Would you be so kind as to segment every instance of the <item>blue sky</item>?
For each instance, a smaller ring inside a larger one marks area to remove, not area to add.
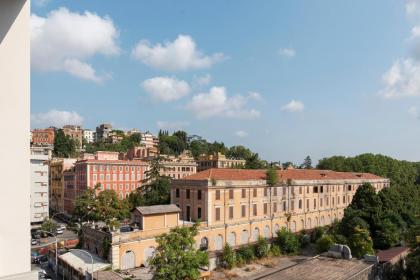
[[[157,131],[161,128],[172,130],[179,129],[230,145],[244,145],[259,153],[262,159],[301,162],[307,154],[316,160],[331,155],[353,155],[366,152],[380,153],[407,160],[420,160],[420,125],[420,4],[419,0],[401,1],[388,0],[366,1],[126,1],[76,1],[36,0],[32,6],[32,127],[78,123],[93,129],[101,122],[110,122],[117,128]]]

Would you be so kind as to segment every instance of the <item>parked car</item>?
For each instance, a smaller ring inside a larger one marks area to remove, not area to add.
[[[31,245],[38,245],[38,240],[34,239],[31,240]]]
[[[37,255],[32,257],[32,263],[35,264],[39,264],[43,263],[48,262],[48,256],[46,255]]]
[[[65,229],[66,231],[66,226],[64,224],[60,224],[58,227],[58,229],[60,229],[64,231]]]
[[[64,232],[64,230],[60,228],[59,227],[56,231],[56,234],[63,234]]]

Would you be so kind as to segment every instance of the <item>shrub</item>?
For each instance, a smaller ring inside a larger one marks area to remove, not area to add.
[[[280,247],[281,251],[282,252],[288,254],[295,254],[298,252],[300,245],[297,236],[290,232],[285,228],[283,228],[277,232],[276,244]]]
[[[301,249],[302,248],[306,248],[310,243],[310,236],[301,232],[298,236],[299,241]]]
[[[254,246],[255,255],[258,259],[259,258],[267,257],[269,252],[269,245],[266,239],[259,236],[257,242]]]
[[[325,232],[324,228],[320,227],[316,227],[316,229],[315,227],[311,234],[311,241],[312,243],[316,243],[318,239],[322,237],[323,236]]]
[[[320,253],[327,251],[328,251],[331,246],[332,245],[334,244],[334,240],[333,239],[330,235],[326,234],[322,236],[322,237],[317,240],[316,244],[316,248],[319,254]]]
[[[347,238],[343,235],[339,234],[335,234],[334,236],[333,234],[333,238],[335,242],[335,243],[339,244],[343,244],[347,245],[348,243],[348,242]]]
[[[231,247],[227,242],[224,247],[223,252],[221,258],[221,265],[225,268],[230,269],[236,265],[235,253],[234,252]]]
[[[252,262],[252,259],[253,261],[255,257],[253,247],[250,245],[243,245],[237,250],[236,255],[239,264],[243,262],[248,263]]]
[[[275,244],[272,244],[270,248],[270,254],[273,256],[277,257],[281,255],[281,251],[279,246]]]

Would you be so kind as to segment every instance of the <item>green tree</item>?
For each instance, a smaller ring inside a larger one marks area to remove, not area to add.
[[[77,141],[73,139],[67,135],[65,135],[63,130],[62,129],[58,129],[55,134],[54,141],[54,148],[53,153],[55,156],[60,157],[68,158],[76,155],[77,149]]]
[[[269,246],[268,241],[264,238],[260,236],[259,236],[257,241],[255,245],[254,244],[255,256],[258,258],[263,258],[268,256],[269,252]]]
[[[46,218],[43,222],[41,226],[41,230],[47,232],[54,234],[55,234],[56,230],[57,230],[58,226],[52,219]]]
[[[207,252],[195,249],[195,242],[194,238],[198,232],[198,227],[196,223],[193,227],[177,227],[170,230],[170,232],[157,237],[155,242],[159,243],[154,255],[150,260],[150,264],[154,270],[154,279],[169,279],[173,280],[184,279],[199,279],[200,273],[199,268],[209,265]]]
[[[242,264],[244,263],[248,264],[252,262],[255,258],[254,251],[253,247],[250,245],[243,245],[239,247],[239,248],[236,252],[236,259],[237,263]]]
[[[269,185],[271,187],[275,186],[278,182],[278,177],[277,170],[274,168],[269,168],[266,172],[266,177],[267,185]]]
[[[300,168],[305,169],[310,169],[314,168],[312,166],[312,161],[310,156],[309,155],[303,160],[305,161],[301,164]]]
[[[231,246],[227,243],[226,243],[223,249],[223,252],[221,258],[221,262],[222,266],[228,269],[229,269],[233,268],[236,264],[235,252],[233,250]]]
[[[100,220],[106,222],[106,224],[112,228],[114,226],[119,226],[118,221],[130,216],[129,207],[127,201],[118,199],[117,193],[113,190],[105,190],[100,192],[96,199],[96,207],[95,209],[96,213],[96,217]]]
[[[75,205],[74,211],[73,218],[81,224],[86,221],[97,221],[99,218],[96,211],[97,207],[96,190],[101,186],[98,184],[93,188],[87,188],[80,196],[76,197],[74,205]]]
[[[334,243],[333,237],[327,234],[324,235],[316,241],[316,248],[319,254],[320,253],[325,252],[329,250],[329,249]]]
[[[353,235],[349,238],[349,245],[351,249],[352,253],[355,257],[360,258],[364,256],[366,254],[372,254],[374,253],[372,240],[369,234],[369,230],[357,226],[354,230],[354,231]]]
[[[298,251],[300,246],[299,241],[296,235],[290,232],[285,228],[283,227],[282,229],[277,232],[277,236],[275,240],[275,243],[280,247],[281,251],[282,252],[288,254],[296,254]]]
[[[410,279],[420,279],[420,247],[418,247],[408,255],[406,259],[406,274],[409,280]]]

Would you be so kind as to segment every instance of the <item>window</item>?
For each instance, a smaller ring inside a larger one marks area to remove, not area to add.
[[[286,187],[283,187],[283,196],[287,195],[286,194]]]
[[[287,204],[286,206],[286,201],[283,201],[283,211],[286,211],[287,206],[286,208]]]
[[[229,206],[229,219],[233,219],[234,213],[234,207],[233,206]]]
[[[273,204],[273,213],[276,213],[277,211],[277,204],[275,201]]]
[[[246,205],[241,205],[241,217],[246,217]]]
[[[110,179],[110,174],[106,174],[106,180],[109,181]]]
[[[102,174],[100,174],[100,180],[102,181],[104,179],[104,175]]]
[[[319,187],[315,186],[313,188],[313,193],[318,193],[318,188]]]
[[[202,191],[200,190],[198,190],[197,195],[197,199],[200,200],[202,199]]]
[[[215,208],[216,214],[215,215],[215,219],[216,221],[220,221],[220,208]]]
[[[320,198],[320,207],[323,207],[323,200],[324,199]]]
[[[337,205],[341,204],[340,203],[340,198],[341,197],[337,196]]]
[[[122,181],[123,181],[123,174],[119,174],[119,180]]]
[[[268,207],[267,203],[264,203],[263,208],[265,216],[266,215],[268,211]]]
[[[350,185],[348,185],[348,191],[351,191],[352,190],[352,186]]]
[[[253,215],[256,216],[257,216],[257,204],[253,204]]]
[[[129,184],[126,184],[125,187],[126,190],[129,190]]]
[[[119,189],[122,190],[123,188],[123,184],[119,184]]]
[[[277,187],[274,187],[274,192],[273,190],[274,194],[272,195],[277,196]]]
[[[307,193],[311,192],[310,191],[310,187],[307,187]]]
[[[215,197],[216,195],[216,200],[220,200],[220,190],[216,190],[216,194]]]
[[[186,199],[190,199],[190,191],[188,188],[186,191]]]
[[[329,206],[329,199],[330,198],[326,197],[326,206]]]
[[[257,197],[257,190],[255,187],[253,190],[253,197]]]
[[[264,196],[266,197],[268,193],[267,189],[268,190],[269,189],[265,188],[264,189]]]
[[[111,189],[110,186],[110,184],[106,184],[106,187],[109,191]]]
[[[114,182],[115,181],[117,180],[117,174],[114,173],[112,177]]]
[[[323,193],[323,186],[320,186],[320,193]]]
[[[242,189],[242,193],[241,197],[244,198],[246,198],[246,189]]]
[[[343,202],[345,205],[346,201],[346,198],[343,194]]]
[[[299,187],[299,194],[302,194],[302,187]]]
[[[235,190],[231,189],[229,191],[229,199],[234,199],[234,191]]]
[[[336,205],[335,204],[335,200],[333,196],[332,198],[332,206]]]
[[[290,201],[291,205],[291,211],[294,211],[294,200],[292,200]]]
[[[197,219],[201,219],[202,217],[202,211],[200,207],[198,207],[197,210]]]
[[[302,209],[302,200],[300,199],[298,203],[299,210],[300,209]]]
[[[97,179],[97,175],[95,174],[93,174],[93,180],[96,181]]]
[[[179,198],[180,192],[180,190],[178,189],[176,189],[176,198]]]
[[[316,198],[315,200],[314,198],[314,209],[316,209],[317,205],[316,207],[317,202]]]
[[[125,180],[128,181],[129,181],[129,174],[125,174]]]
[[[308,211],[310,207],[309,204],[310,202],[308,198],[306,201],[306,208]]]

